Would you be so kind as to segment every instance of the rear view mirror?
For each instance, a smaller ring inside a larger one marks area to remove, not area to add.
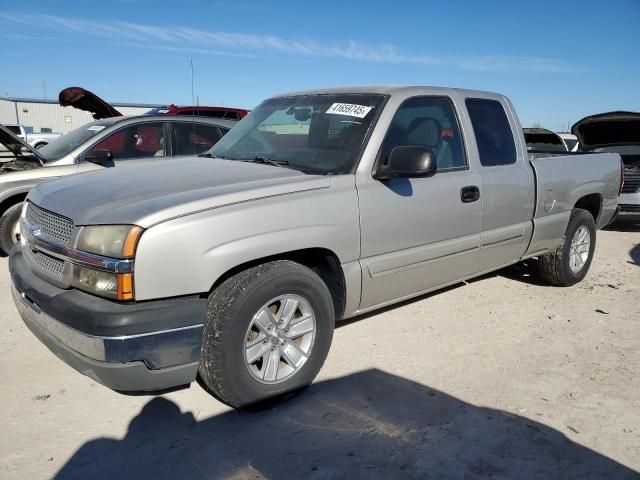
[[[408,178],[417,177],[425,177],[435,174],[436,170],[436,163],[433,154],[429,149],[418,146],[397,146],[392,149],[389,155],[387,164],[381,164],[375,173],[374,178],[381,180],[388,179],[394,177]]]
[[[296,121],[305,122],[311,118],[312,112],[310,108],[295,108],[294,111],[294,117]]]
[[[111,151],[105,150],[97,150],[91,152],[84,157],[84,160],[93,163],[101,165],[110,164],[113,162],[113,155]]]

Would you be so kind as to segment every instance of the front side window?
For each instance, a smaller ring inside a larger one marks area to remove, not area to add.
[[[373,94],[320,94],[269,99],[261,104],[224,136],[209,152],[212,156],[235,160],[271,162],[308,173],[323,174],[342,174],[352,172],[358,160],[366,135],[378,114],[384,96]]]
[[[429,96],[431,97],[415,97],[407,100],[400,106],[393,119],[382,146],[380,157],[380,161],[386,163],[393,148],[399,146],[419,146],[427,148],[433,153],[438,171],[442,171],[466,168],[467,164],[461,133],[455,111],[451,100],[447,97]]]
[[[173,122],[173,136],[174,142],[173,155],[177,156],[182,155],[197,155],[207,151],[216,144],[221,137],[220,133],[217,127],[213,125],[201,124],[193,122]]]
[[[516,151],[513,133],[504,109],[500,102],[495,100],[475,98],[468,98],[466,103],[476,140],[482,166],[496,166],[512,164],[516,162]]]
[[[145,123],[127,126],[109,136],[101,141],[91,148],[90,153],[94,153],[98,151],[108,151],[112,153],[114,160],[156,157],[163,157],[165,153],[164,124],[161,121],[154,123]]]

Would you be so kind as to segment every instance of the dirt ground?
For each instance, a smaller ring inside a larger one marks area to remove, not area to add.
[[[536,277],[534,263],[516,266],[401,305],[345,322],[337,330],[328,360],[313,386],[293,399],[262,412],[235,412],[216,401],[195,384],[189,389],[158,396],[124,396],[111,391],[78,374],[52,355],[23,325],[11,303],[6,258],[0,260],[0,479],[78,478],[230,479],[512,478],[640,478],[640,227],[629,224],[599,233],[595,260],[584,283],[565,289],[546,286]]]

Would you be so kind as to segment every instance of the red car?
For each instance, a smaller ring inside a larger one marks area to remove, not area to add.
[[[172,104],[168,106],[157,107],[144,114],[147,115],[155,115],[159,114],[176,115],[182,115],[229,119],[232,120],[239,120],[246,116],[249,112],[248,110],[235,108],[207,106],[177,106]]]
[[[122,114],[112,106],[94,94],[80,87],[70,87],[61,91],[59,95],[59,103],[63,106],[72,106],[79,109],[91,112],[95,120],[117,116],[122,116]],[[160,114],[193,116],[226,119],[231,120],[239,120],[246,116],[249,112],[248,110],[235,108],[207,106],[177,106],[173,104],[166,106],[159,106],[145,113],[145,115],[156,115]]]

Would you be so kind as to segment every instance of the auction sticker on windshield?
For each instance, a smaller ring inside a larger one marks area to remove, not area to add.
[[[364,118],[372,109],[374,107],[363,106],[363,105],[340,103],[333,103],[326,113],[329,114],[335,114],[351,116],[360,118]]]

